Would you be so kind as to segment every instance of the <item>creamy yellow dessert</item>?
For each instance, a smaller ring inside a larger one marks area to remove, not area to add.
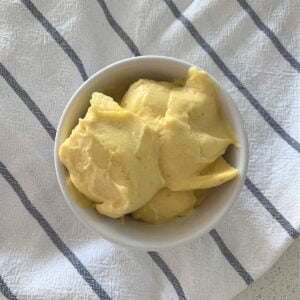
[[[192,67],[188,72],[186,81],[183,87],[170,83],[155,82],[151,80],[140,80],[132,85],[124,96],[121,105],[135,113],[158,134],[160,143],[160,166],[168,188],[173,191],[178,191],[214,187],[235,177],[238,171],[228,167],[228,172],[224,173],[224,167],[222,163],[223,182],[220,182],[220,175],[207,173],[206,168],[217,160],[220,156],[224,154],[228,146],[236,142],[235,137],[228,125],[220,114],[218,102],[218,88],[207,73]]]
[[[122,108],[111,98],[99,93],[93,93],[91,101],[91,105],[84,119],[80,119],[78,124],[72,132],[70,136],[61,146],[59,152],[60,159],[69,171],[71,183],[86,197],[97,204],[96,208],[100,213],[113,218],[117,218],[138,209],[149,201],[159,189],[164,186],[165,181],[162,177],[158,161],[159,155],[159,146],[158,141],[152,129],[136,115],[129,111]]]
[[[229,165],[222,156],[230,144],[237,144],[234,134],[220,112],[218,101],[218,88],[207,73],[192,67],[187,74],[186,80],[182,82],[158,82],[146,79],[139,80],[131,85],[123,97],[120,105],[111,98],[101,93],[93,93],[90,105],[86,115],[78,124],[60,148],[59,155],[62,162],[68,169],[71,181],[78,191],[95,204],[99,213],[115,218],[131,213],[133,217],[153,224],[159,224],[174,221],[179,217],[188,215],[202,202],[208,189],[224,183],[232,179],[238,174],[238,170]]]
[[[149,223],[154,224],[161,224],[169,222],[176,221],[179,217],[183,217],[189,215],[193,212],[195,208],[199,206],[204,199],[206,195],[206,190],[198,190],[201,192],[187,191],[172,192],[167,188],[163,188],[145,205],[132,213],[133,218],[142,220]]]

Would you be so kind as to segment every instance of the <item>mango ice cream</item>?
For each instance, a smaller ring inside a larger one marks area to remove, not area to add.
[[[174,221],[181,217],[191,214],[205,197],[207,189],[215,187],[232,179],[238,174],[238,170],[229,165],[223,156],[230,144],[237,144],[236,138],[220,111],[217,86],[207,73],[190,67],[185,81],[167,82],[159,82],[147,79],[141,79],[131,85],[123,97],[120,104],[102,93],[93,93],[90,106],[84,118],[80,119],[70,136],[62,144],[59,151],[60,160],[68,169],[71,182],[81,194],[94,203],[98,212],[114,219],[131,213],[133,218],[154,224],[159,224]]]

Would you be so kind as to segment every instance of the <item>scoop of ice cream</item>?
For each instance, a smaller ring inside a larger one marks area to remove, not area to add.
[[[202,203],[206,196],[208,190],[187,191],[177,192],[173,192],[166,188],[163,188],[148,202],[141,208],[132,213],[133,218],[137,219],[153,224],[161,224],[176,221],[179,217],[183,217],[191,214],[197,206],[198,207]]]
[[[69,137],[60,147],[59,155],[62,162],[67,168],[70,174],[70,180],[83,197],[93,201],[99,213],[115,218],[131,213],[133,217],[153,224],[158,224],[175,221],[179,217],[188,215],[202,202],[206,195],[206,189],[220,185],[235,177],[238,171],[227,163],[223,156],[229,145],[237,143],[235,136],[221,114],[218,99],[218,88],[207,73],[191,67],[185,80],[174,82],[158,82],[151,80],[141,79],[131,85],[123,97],[120,105],[111,98],[101,93],[93,93],[91,101],[91,105],[85,117],[81,119]],[[121,92],[114,93],[119,96]]]
[[[166,188],[162,188],[146,205],[132,213],[133,218],[142,220],[149,223],[154,224],[160,224],[169,222],[176,221],[177,217],[181,217],[187,215],[193,211],[197,200],[193,192],[191,191],[173,192]]]
[[[220,113],[218,101],[218,89],[214,82],[207,73],[192,67],[188,72],[184,87],[174,83],[158,82],[147,80],[140,80],[132,85],[123,98],[122,105],[127,109],[132,111],[144,120],[158,134],[160,145],[160,166],[168,188],[173,191],[178,191],[212,187],[220,184],[220,176],[223,178],[223,183],[233,178],[238,173],[232,171],[230,176],[224,176],[224,166],[218,162],[214,164],[215,172],[209,175],[203,173],[206,168],[224,154],[229,145],[236,143],[236,139],[229,126]]]
[[[236,177],[238,173],[238,170],[229,165],[221,155],[217,160],[210,164],[200,172],[200,174],[189,179],[180,181],[176,185],[174,189],[178,191],[188,189],[186,190],[199,189],[206,189],[218,186]]]
[[[159,165],[159,148],[156,133],[137,116],[131,112],[122,108],[111,98],[99,93],[94,93],[91,100],[91,104],[85,117],[79,120],[78,124],[61,146],[59,152],[60,159],[69,171],[71,181],[78,190],[89,199],[97,203],[96,208],[100,213],[115,218],[120,217],[141,207],[159,191],[164,184]]]

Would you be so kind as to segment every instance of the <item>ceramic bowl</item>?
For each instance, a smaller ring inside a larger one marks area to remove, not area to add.
[[[244,182],[248,163],[248,142],[242,118],[234,102],[218,82],[216,82],[220,89],[220,103],[223,116],[228,121],[239,140],[240,149],[231,146],[226,154],[226,158],[230,164],[239,170],[239,175],[233,180],[213,189],[200,207],[191,215],[176,222],[160,225],[153,225],[127,218],[124,224],[118,220],[101,215],[92,207],[84,207],[75,201],[67,185],[68,172],[59,160],[58,153],[59,148],[63,141],[68,137],[80,118],[84,116],[87,110],[92,93],[96,91],[104,91],[111,87],[126,86],[141,78],[168,81],[185,78],[188,69],[193,65],[174,58],[158,56],[142,56],[119,61],[100,70],[81,85],[71,98],[63,112],[58,126],[54,151],[56,172],[60,187],[68,204],[76,216],[88,227],[109,241],[124,246],[147,250],[155,250],[168,247],[173,247],[205,234],[211,230],[228,211],[239,195]],[[202,66],[197,66],[200,70]]]

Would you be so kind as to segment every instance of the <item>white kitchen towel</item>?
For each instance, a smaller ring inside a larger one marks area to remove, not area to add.
[[[215,0],[182,1],[178,0],[125,1],[111,0],[62,0],[58,1],[26,0],[2,0],[0,10],[0,103],[1,107],[0,128],[0,284],[1,297],[12,299],[191,299],[199,300],[230,299],[249,285],[266,271],[299,235],[300,219],[299,143],[300,45],[299,1]],[[239,199],[223,220],[207,235],[187,244],[167,251],[147,252],[121,248],[106,241],[86,228],[75,218],[63,198],[56,179],[53,160],[55,129],[66,103],[81,83],[98,70],[115,61],[132,56],[149,54],[171,56],[190,62],[212,74],[232,96],[244,118],[249,137],[250,149],[250,163],[247,179]]]

